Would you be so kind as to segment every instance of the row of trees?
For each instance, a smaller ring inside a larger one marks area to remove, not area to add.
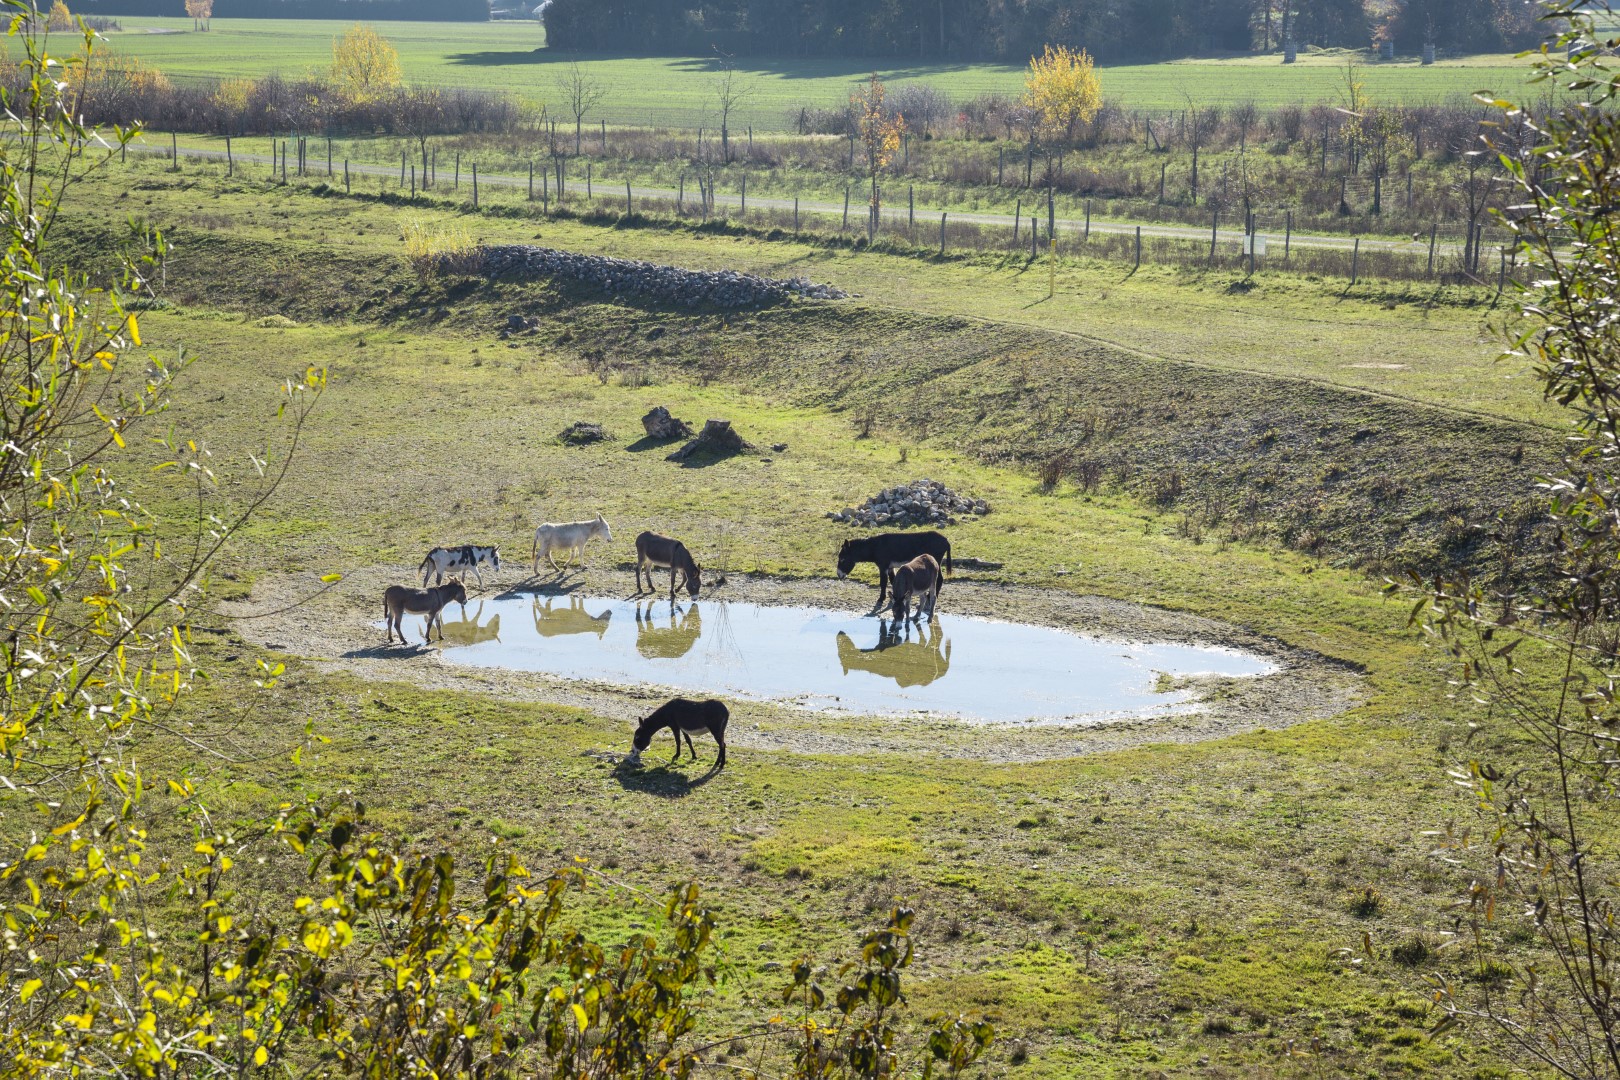
[[[456,21],[488,21],[489,15],[488,0],[211,0],[213,14],[221,18],[275,18],[349,20]],[[198,0],[79,0],[73,5],[76,12],[84,14],[151,17],[185,15],[197,19],[191,8]]]
[[[1539,40],[1538,5],[1497,0],[1139,0],[1130,4],[1084,5],[1068,0],[893,0],[877,5],[862,0],[711,0],[698,6],[682,0],[548,0],[541,12],[550,47],[609,52],[706,53],[715,48],[738,54],[1016,59],[1036,54],[1048,43],[1084,48],[1102,61],[1151,60],[1216,52],[1272,51],[1290,39],[1300,46],[1357,47],[1390,41],[1410,56],[1426,44],[1457,51],[1517,49]]]

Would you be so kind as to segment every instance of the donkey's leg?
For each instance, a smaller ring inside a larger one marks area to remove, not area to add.
[[[671,602],[674,601],[676,593],[676,578],[677,570],[673,563],[670,564],[670,592],[669,597]]]
[[[698,757],[695,750],[695,746],[692,744],[691,734],[688,730],[684,732],[688,749],[693,760],[696,761]]]
[[[671,723],[671,729],[675,743],[676,748],[674,757],[671,759],[673,763],[678,761],[680,757],[682,748],[681,741],[681,732],[678,723]]]
[[[714,738],[718,746],[718,757],[716,767],[717,769],[725,767],[726,762],[726,748],[723,730],[717,727],[711,727],[710,732]]]

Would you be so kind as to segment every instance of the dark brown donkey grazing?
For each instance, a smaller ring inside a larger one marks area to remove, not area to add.
[[[402,626],[403,614],[424,614],[428,616],[424,642],[431,641],[431,632],[436,621],[439,625],[441,641],[443,636],[442,609],[451,602],[466,603],[466,590],[459,580],[453,579],[447,583],[424,589],[398,585],[390,586],[384,593],[385,623],[388,629],[388,641],[392,644],[394,631],[398,631],[401,644],[407,643]]]
[[[931,555],[923,554],[896,569],[893,576],[892,599],[892,617],[898,621],[910,617],[910,602],[914,596],[918,602],[916,619],[932,619],[940,585],[941,577],[939,565]]]
[[[837,573],[840,580],[845,579],[857,563],[872,562],[878,567],[880,581],[880,593],[873,611],[882,607],[890,578],[896,568],[923,554],[931,555],[948,573],[952,568],[950,542],[941,532],[925,531],[917,533],[892,533],[846,540],[840,548],[837,563]]]
[[[631,763],[639,763],[640,754],[649,747],[654,735],[665,728],[672,730],[676,744],[676,752],[672,761],[679,761],[682,735],[695,762],[697,755],[690,738],[690,732],[707,730],[715,740],[719,749],[716,768],[723,768],[726,762],[725,730],[730,716],[726,705],[719,701],[711,699],[699,702],[677,697],[667,702],[640,722],[633,738],[633,750],[628,759]]]
[[[656,592],[652,574],[652,568],[668,568],[670,572],[670,599],[674,600],[676,591],[676,576],[678,571],[690,596],[694,598],[698,597],[701,585],[701,570],[687,549],[680,541],[647,531],[636,536],[635,545],[637,557],[636,571],[636,595],[642,595],[642,570],[646,570],[647,591]]]

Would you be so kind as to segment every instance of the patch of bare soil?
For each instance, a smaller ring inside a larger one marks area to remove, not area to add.
[[[1198,679],[1176,684],[1196,691],[1188,712],[1165,718],[1072,724],[998,724],[933,717],[870,717],[810,711],[773,703],[737,702],[727,740],[735,746],[821,755],[922,754],[995,761],[1027,761],[1084,755],[1152,743],[1195,742],[1331,717],[1353,708],[1367,698],[1364,678],[1354,667],[1214,620],[1105,598],[981,582],[959,572],[942,593],[940,612],[1012,620],[1107,637],[1235,649],[1265,657],[1277,671],[1262,677]],[[407,567],[381,566],[353,572],[335,587],[322,586],[315,573],[273,576],[257,582],[248,600],[223,605],[221,611],[249,641],[303,660],[318,670],[351,672],[369,679],[578,707],[625,723],[624,751],[634,722],[671,693],[655,686],[625,686],[503,669],[466,667],[447,661],[438,643],[420,645],[421,617],[406,619],[412,645],[385,645],[380,638],[381,596],[386,586],[413,579]],[[705,589],[704,603],[733,601],[865,611],[876,598],[875,585],[819,578],[785,580],[735,576],[719,589]],[[530,576],[525,568],[485,575],[485,588],[468,579],[469,602],[510,593],[558,592],[567,587],[592,596],[629,595],[630,566]]]

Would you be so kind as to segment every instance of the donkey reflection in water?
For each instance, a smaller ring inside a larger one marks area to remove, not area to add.
[[[693,602],[683,610],[674,602],[670,601],[666,626],[659,626],[657,621],[658,605],[664,601],[654,600],[644,604],[639,599],[636,603],[637,650],[642,656],[651,659],[677,659],[687,654],[701,637],[702,623],[698,604]]]
[[[729,711],[724,703],[711,699],[699,702],[677,697],[659,707],[656,711],[641,721],[633,737],[633,750],[626,760],[633,764],[639,764],[641,753],[649,748],[654,734],[666,728],[672,731],[676,744],[676,751],[672,763],[679,760],[683,735],[694,762],[698,756],[691,741],[691,732],[707,730],[715,740],[719,749],[716,770],[726,765],[725,731],[729,718]]]
[[[901,687],[925,686],[948,674],[951,657],[951,644],[936,621],[920,626],[914,641],[908,623],[880,620],[878,644],[870,649],[859,649],[847,633],[840,631],[836,638],[838,660],[845,676],[856,669],[892,679]]]

